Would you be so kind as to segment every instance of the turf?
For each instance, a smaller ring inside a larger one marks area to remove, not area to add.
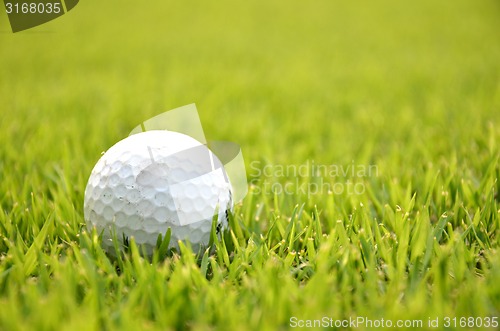
[[[238,3],[224,1],[215,3],[111,1],[101,2],[87,0],[57,20],[25,32],[11,34],[5,12],[0,15],[0,330],[219,330],[267,330],[286,329],[326,317],[337,321],[352,318],[422,321],[422,329],[429,329],[429,319],[438,319],[440,329],[449,317],[452,329],[462,329],[464,318],[476,318],[469,329],[478,329],[478,323],[500,316],[499,198],[500,182],[500,7],[497,1],[390,1],[353,3],[336,1],[292,2],[266,1]],[[235,207],[231,231],[215,244],[215,253],[195,257],[184,245],[181,253],[164,258],[143,259],[134,244],[121,259],[109,259],[100,247],[98,235],[86,231],[83,216],[83,194],[90,171],[101,154],[141,122],[164,111],[196,101],[207,138],[238,142],[244,153],[250,189],[248,196]],[[314,164],[340,168],[373,166],[371,173],[296,173],[278,170]],[[348,193],[348,181],[361,190]],[[374,329],[365,323],[348,329]]]

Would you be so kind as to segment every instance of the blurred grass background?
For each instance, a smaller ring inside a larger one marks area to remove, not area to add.
[[[352,159],[352,155],[376,134],[379,143],[385,145],[408,138],[414,128],[419,128],[421,142],[433,134],[457,148],[464,130],[485,129],[486,121],[499,119],[494,107],[498,105],[499,7],[498,2],[481,0],[473,5],[468,1],[411,3],[398,1],[364,2],[353,4],[325,1],[308,4],[293,2],[286,6],[277,1],[232,4],[223,1],[215,4],[186,3],[140,4],[130,1],[100,3],[89,1],[80,2],[78,9],[57,20],[21,34],[9,34],[6,17],[2,19],[2,59],[1,76],[3,108],[16,117],[9,121],[14,126],[18,118],[35,113],[36,126],[42,126],[46,120],[64,130],[71,130],[77,122],[86,133],[104,131],[105,137],[98,137],[104,150],[143,118],[182,105],[196,101],[208,134],[241,141],[250,154],[257,145],[259,151],[249,157],[265,153],[288,163],[292,157],[302,161],[304,155],[318,157],[326,153],[328,157]],[[67,138],[78,144],[90,138],[68,134]],[[465,111],[469,116],[455,116]],[[246,130],[234,130],[243,125]]]
[[[296,195],[278,197],[283,209],[273,208],[273,197],[254,197],[240,212],[262,218],[260,228],[265,233],[275,216],[292,217],[294,204],[305,202],[309,212],[317,205],[330,225],[324,232],[334,229],[336,218],[348,217],[358,199],[371,207],[374,215],[384,218],[381,206],[409,205],[411,194],[418,193],[414,212],[425,218],[426,198],[431,197],[433,208],[428,216],[433,223],[443,213],[455,211],[451,225],[456,229],[466,223],[467,213],[489,206],[486,222],[492,240],[487,249],[497,248],[498,204],[485,188],[498,190],[500,121],[500,2],[491,0],[467,1],[361,1],[353,3],[321,0],[310,3],[274,1],[232,2],[174,2],[100,1],[86,0],[60,19],[27,31],[12,35],[5,12],[0,12],[0,198],[4,219],[16,225],[27,250],[40,230],[32,230],[32,223],[40,227],[52,216],[70,225],[56,234],[65,240],[74,240],[83,222],[82,211],[83,192],[89,173],[102,152],[127,135],[138,123],[168,109],[196,102],[208,138],[234,141],[241,145],[247,164],[255,160],[273,164],[302,164],[311,159],[318,164],[376,164],[381,177],[371,178],[372,192],[357,198],[341,198],[342,213],[328,210],[329,197],[319,195],[311,199]],[[237,292],[246,295],[241,304],[251,306],[255,278],[270,286],[277,285],[260,275],[241,285],[235,285],[230,302],[237,302]],[[4,226],[0,245],[5,273],[12,266],[7,240],[13,233]],[[332,308],[326,296],[309,301],[304,297],[296,299],[298,308],[309,305],[317,310]],[[467,300],[442,299],[445,312],[457,306],[467,313]],[[293,310],[286,305],[273,323],[253,324],[261,327],[278,325]],[[0,285],[15,285],[20,289],[31,288],[28,280],[5,280]],[[318,267],[316,282],[329,284],[326,271]],[[54,267],[56,274],[79,278],[63,267]],[[349,314],[350,304],[337,297],[330,302],[340,303]],[[475,278],[466,279],[466,289],[472,294]],[[4,304],[13,300],[9,293],[0,291]],[[390,295],[385,296],[382,307],[392,306]],[[223,298],[224,290],[216,289],[213,298]],[[483,274],[464,261],[462,267]],[[430,187],[429,183],[436,174],[438,186]],[[485,299],[481,307],[491,307],[491,302]],[[488,276],[486,284],[493,284],[494,276]],[[417,305],[425,313],[425,300]],[[36,291],[33,302],[44,296]],[[289,288],[299,285],[287,279]],[[498,299],[492,303],[498,313]],[[494,270],[498,276],[498,256]],[[292,299],[276,299],[275,304]],[[492,289],[491,298],[499,291]],[[250,318],[250,310],[242,318]]]

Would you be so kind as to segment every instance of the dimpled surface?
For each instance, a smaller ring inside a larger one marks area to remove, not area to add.
[[[205,146],[196,140],[184,134],[168,131],[148,131],[127,137],[110,148],[97,163],[92,171],[85,190],[84,207],[84,217],[90,231],[94,226],[103,237],[103,247],[109,251],[113,250],[114,231],[121,248],[123,238],[134,237],[136,243],[145,247],[148,253],[152,253],[159,234],[164,236],[167,230],[171,228],[170,247],[178,247],[178,240],[189,241],[195,251],[208,244],[213,216],[218,212],[218,228],[227,226],[227,210],[232,208],[231,193],[231,186],[224,170],[216,156]]]

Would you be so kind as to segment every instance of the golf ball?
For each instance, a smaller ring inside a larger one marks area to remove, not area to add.
[[[228,226],[228,213],[232,208],[232,191],[229,179],[220,161],[207,147],[191,137],[177,132],[158,130],[153,130],[132,135],[120,141],[113,146],[102,156],[93,169],[86,187],[84,199],[84,217],[89,230],[95,227],[98,233],[102,235],[102,245],[109,252],[113,252],[114,248],[113,238],[119,241],[119,247],[123,247],[123,241],[133,237],[137,244],[145,247],[148,254],[152,253],[160,233],[163,237],[168,229],[171,229],[170,247],[178,247],[178,240],[189,241],[195,252],[209,244],[213,218],[217,217],[217,232]]]

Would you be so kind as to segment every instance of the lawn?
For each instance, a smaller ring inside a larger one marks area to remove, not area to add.
[[[343,2],[322,0],[311,2],[252,1],[248,2],[104,1],[86,0],[60,18],[30,30],[13,34],[2,9],[0,18],[0,330],[280,330],[313,326],[359,330],[412,328],[417,329],[498,329],[500,314],[500,60],[500,4],[495,0]],[[83,214],[83,197],[88,176],[101,154],[140,123],[167,110],[196,102],[207,139],[236,141],[243,150],[249,186],[248,196],[235,206],[230,229],[215,245],[213,252],[195,256],[188,245],[181,245],[181,252],[165,257],[143,258],[135,245],[118,259],[108,257],[102,249],[97,234],[87,231]]]

